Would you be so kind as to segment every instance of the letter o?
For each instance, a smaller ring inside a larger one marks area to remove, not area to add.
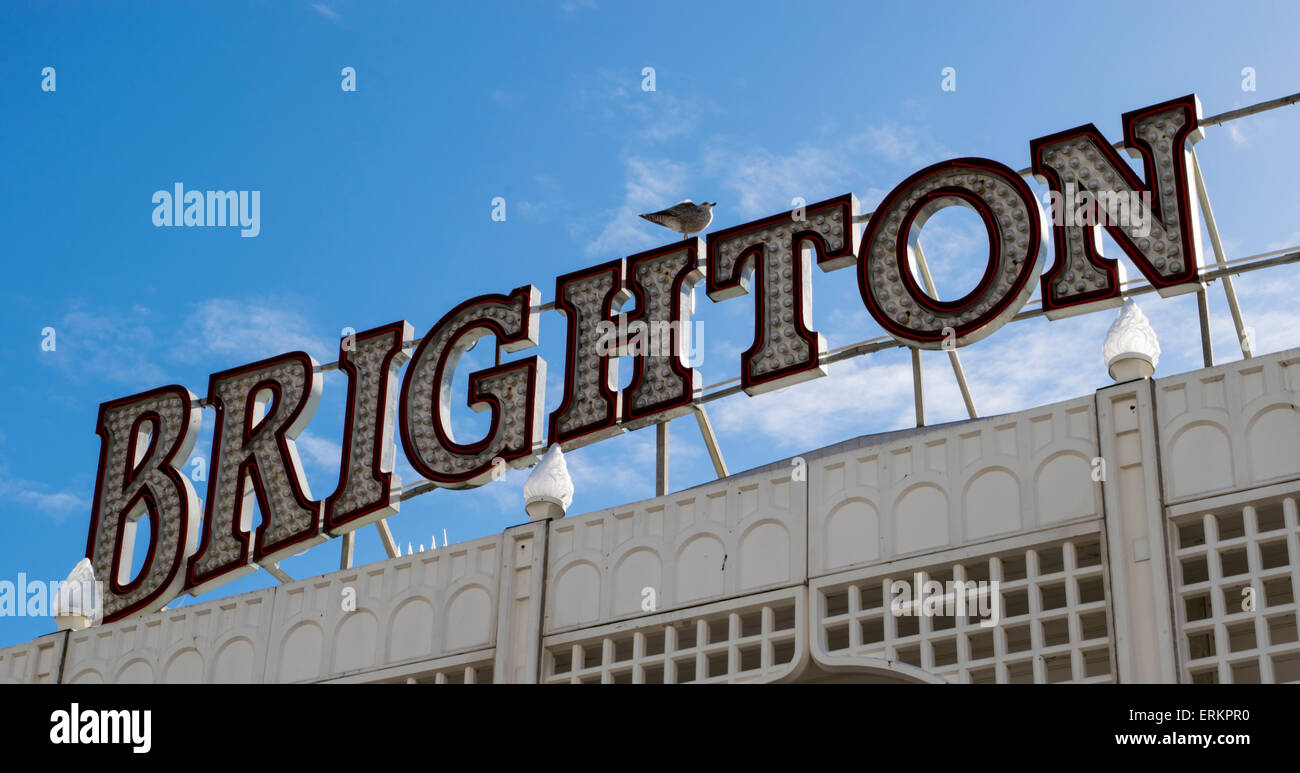
[[[887,195],[871,218],[863,237],[858,265],[858,287],[869,312],[889,334],[907,346],[928,349],[943,349],[947,326],[956,332],[955,346],[964,346],[988,336],[1018,312],[1035,289],[1045,251],[1041,236],[1047,227],[1044,213],[1025,181],[1012,169],[989,159],[963,158],[932,165],[910,176]],[[925,221],[940,209],[954,205],[968,206],[984,221],[989,240],[989,257],[981,280],[971,292],[954,302],[931,298],[912,276],[912,231],[918,235]]]

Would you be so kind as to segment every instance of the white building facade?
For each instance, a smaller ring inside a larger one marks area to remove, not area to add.
[[[1296,595],[1300,593],[1300,350],[1290,350],[1178,375],[1113,384],[1095,394],[1016,413],[858,438],[686,490],[588,514],[524,523],[496,535],[243,594],[75,631],[61,631],[0,652],[0,682],[278,682],[519,683],[843,682],[1300,682]],[[896,582],[986,583],[1000,599],[998,614],[895,614]],[[356,610],[340,602],[351,592]]]

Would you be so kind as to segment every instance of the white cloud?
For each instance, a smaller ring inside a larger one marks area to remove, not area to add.
[[[216,298],[201,302],[183,324],[172,352],[173,358],[183,362],[194,362],[207,357],[216,357],[226,361],[248,362],[296,350],[306,351],[322,362],[334,361],[338,343],[328,342],[303,314],[292,310],[292,304],[286,301],[266,302]]]
[[[339,443],[320,437],[309,430],[304,430],[296,440],[296,445],[304,461],[317,465],[327,469],[337,471],[341,460],[342,449]]]
[[[789,208],[793,197],[798,196],[811,203],[853,190],[867,212],[882,198],[887,190],[873,187],[861,188],[862,179],[873,179],[867,172],[878,167],[917,166],[944,157],[946,151],[930,139],[928,133],[918,126],[887,124],[868,128],[856,134],[842,135],[833,134],[823,143],[804,143],[785,154],[760,147],[738,147],[735,142],[726,138],[715,138],[702,159],[701,166],[738,197],[734,202],[723,202],[738,210],[743,217],[751,218]]]
[[[854,140],[854,144],[865,145],[876,155],[890,162],[915,166],[920,166],[936,158],[936,151],[932,148],[927,152],[921,152],[922,143],[919,131],[915,128],[889,123],[868,128]]]
[[[1269,242],[1264,251],[1269,252],[1300,247],[1300,230],[1292,232],[1281,240]],[[1230,250],[1229,254],[1233,254]]]
[[[331,20],[336,21],[340,19],[340,14],[331,7],[323,3],[314,2],[309,4],[312,9],[322,16]]]
[[[575,489],[574,513],[581,513],[591,509],[582,504],[583,499],[590,501],[601,492],[612,493],[616,502],[630,502],[654,495],[655,443],[653,430],[645,429],[638,432],[628,433],[568,452],[565,458]]]
[[[775,441],[777,448],[796,450],[812,449],[856,435],[896,428],[894,416],[904,407],[911,405],[911,367],[899,355],[878,354],[833,364],[828,367],[828,376],[782,390],[753,397],[739,395],[726,399],[710,410],[721,433],[736,433],[743,438],[759,433]],[[727,438],[723,438],[724,452]]]
[[[843,177],[836,154],[828,149],[805,145],[786,155],[778,155],[760,147],[740,153],[729,147],[715,147],[705,156],[703,165],[705,170],[723,180],[723,185],[738,197],[727,204],[747,219],[790,207],[795,196],[803,197],[808,204],[836,194],[828,192],[839,184],[830,182]]]
[[[18,479],[0,478],[0,497],[8,500],[22,509],[36,511],[55,520],[61,522],[70,515],[75,513],[89,516],[91,503],[87,498],[63,491],[49,491],[47,485],[37,482]]]
[[[166,377],[165,371],[150,360],[158,342],[156,332],[161,322],[147,311],[120,312],[112,309],[90,311],[77,304],[55,326],[55,351],[42,352],[42,362],[53,364],[76,377],[142,385],[162,382]]]
[[[892,348],[828,366],[829,376],[756,397],[737,395],[710,406],[725,451],[728,442],[751,442],[756,433],[774,442],[776,448],[794,452],[813,449],[860,435],[868,435],[913,426],[915,419],[910,357],[902,348]],[[1100,349],[1113,315],[1100,313],[1053,322],[1040,319],[1007,325],[992,336],[959,351],[972,395],[981,417],[1002,414],[1085,395],[1108,383]],[[922,353],[927,423],[932,424],[968,418],[946,353],[927,351]],[[848,318],[855,310],[837,307],[829,310],[832,317]]]
[[[639,212],[655,211],[690,196],[685,193],[687,176],[685,165],[664,160],[650,160],[635,157],[626,159],[625,197],[622,203],[614,210],[598,236],[587,245],[586,252],[589,256],[606,256],[623,255],[653,246],[663,241],[651,235],[651,229],[659,229],[638,217]]]

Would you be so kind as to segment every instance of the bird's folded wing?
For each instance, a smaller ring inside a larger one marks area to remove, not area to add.
[[[662,212],[655,212],[657,213],[639,214],[639,217],[660,225],[671,227],[671,218]]]

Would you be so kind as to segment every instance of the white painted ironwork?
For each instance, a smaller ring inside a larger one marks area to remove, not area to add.
[[[673,613],[648,616],[633,631],[622,625],[605,626],[546,638],[542,680],[547,683],[601,684],[776,681],[795,672],[804,657],[805,626],[804,595],[801,588],[758,595],[740,605],[726,602]]]
[[[1177,586],[1176,612],[1180,633],[1178,644],[1183,663],[1182,677],[1193,683],[1262,683],[1300,682],[1300,642],[1297,635],[1298,595],[1300,591],[1300,522],[1297,518],[1298,485],[1291,484],[1279,487],[1287,492],[1258,498],[1262,492],[1253,491],[1173,509],[1182,514],[1171,519],[1172,570]]]
[[[846,657],[900,661],[953,682],[981,683],[1115,682],[1108,616],[1106,573],[1101,538],[1094,524],[1087,532],[1062,540],[991,553],[979,553],[945,563],[913,568],[917,561],[907,562],[884,574],[862,569],[849,575],[850,579],[818,584],[813,593],[818,636],[813,652],[830,660]],[[923,581],[978,583],[1000,594],[1000,615],[896,615],[891,605],[893,582],[902,581],[915,588],[917,575]]]

